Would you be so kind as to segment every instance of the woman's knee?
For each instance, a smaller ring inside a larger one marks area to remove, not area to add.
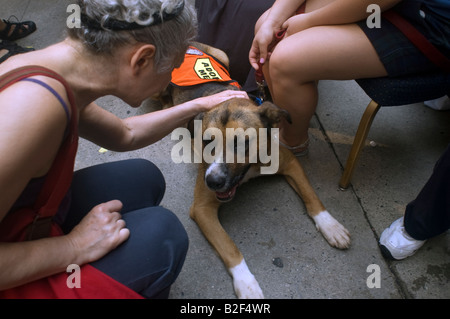
[[[143,185],[147,184],[148,188],[152,188],[154,192],[155,191],[162,193],[161,196],[164,194],[166,185],[165,179],[162,173],[158,167],[152,162],[145,159],[131,159],[126,161],[130,173],[135,179],[142,180]]]
[[[162,207],[148,207],[127,214],[123,216],[127,226],[130,230],[130,237],[120,246],[101,259],[92,263],[93,266],[147,298],[154,298],[167,297],[167,293],[179,274],[184,263],[189,244],[187,233],[180,221],[174,213]]]
[[[151,237],[152,247],[156,246],[163,264],[167,266],[167,271],[174,275],[176,277],[181,270],[189,245],[189,241],[187,233],[184,227],[178,217],[174,213],[167,209],[159,206],[160,207],[153,207],[148,209],[151,215],[146,220],[145,230],[152,233]]]
[[[290,66],[290,61],[297,58],[293,56],[288,52],[282,50],[282,49],[273,52],[270,58],[268,70],[270,79],[273,89],[277,90],[278,89],[286,90],[290,87],[294,85],[302,84],[302,80],[299,80],[300,75],[295,71],[293,69],[291,64]]]
[[[71,187],[71,207],[64,223],[64,230],[67,232],[80,222],[84,215],[97,205],[112,200],[117,199],[121,201],[124,206],[122,212],[123,214],[143,208],[159,205],[164,195],[166,186],[164,176],[155,164],[145,159],[131,159],[121,161],[111,162],[100,164],[75,171]]]
[[[154,260],[152,263],[154,272],[150,274],[147,280],[148,284],[141,292],[145,297],[155,298],[159,295],[165,295],[164,292],[168,292],[181,271],[187,254],[189,243],[188,236],[182,224],[175,214],[168,210],[162,207],[152,207],[152,217],[148,219],[146,230],[152,233],[151,238],[148,239],[148,252],[151,256],[146,257]]]
[[[141,243],[142,247],[147,246],[150,253],[153,254],[156,252],[163,258],[168,258],[168,264],[172,264],[175,260],[180,258],[184,260],[188,247],[189,242],[187,232],[179,219],[172,211],[160,206],[155,206],[141,209],[137,211],[124,215],[123,217],[127,225],[130,229],[130,237],[138,238]]]
[[[149,161],[144,159],[130,159],[126,160],[105,163],[85,168],[75,172],[72,187],[78,187],[82,190],[91,191],[99,190],[103,193],[113,192],[117,190],[123,191],[122,187],[126,188],[131,185],[143,186],[146,190],[152,185],[156,189],[165,190],[165,180],[163,174],[156,165]]]
[[[275,85],[295,86],[311,82],[318,80],[318,75],[321,71],[320,69],[324,63],[317,63],[313,57],[315,53],[313,47],[315,45],[310,42],[308,37],[297,34],[287,38],[278,43],[270,57],[269,64],[269,69],[270,77]]]
[[[163,207],[159,206],[157,207],[152,207],[151,209],[156,217],[158,228],[157,232],[159,233],[160,237],[159,241],[163,244],[168,241],[176,248],[179,253],[183,255],[187,252],[189,242],[187,233],[184,227],[178,217],[171,211]]]

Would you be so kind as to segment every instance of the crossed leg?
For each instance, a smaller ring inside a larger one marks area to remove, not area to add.
[[[297,146],[307,141],[309,123],[315,111],[318,99],[317,82],[321,80],[347,80],[359,78],[387,76],[387,73],[374,48],[359,26],[355,24],[320,26],[310,28],[294,34],[283,39],[275,48],[268,62],[264,66],[264,73],[275,104],[289,112],[292,119],[292,125],[285,121],[281,124],[280,133],[282,142],[291,146]],[[321,0],[319,1],[308,1],[306,5],[307,12],[329,2]]]

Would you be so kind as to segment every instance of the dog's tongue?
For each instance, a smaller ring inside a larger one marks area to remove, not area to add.
[[[216,197],[219,199],[229,199],[233,197],[235,195],[238,184],[237,184],[234,186],[229,190],[225,192],[216,192]]]

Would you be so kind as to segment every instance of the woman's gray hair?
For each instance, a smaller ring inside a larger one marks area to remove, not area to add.
[[[159,73],[170,71],[180,63],[188,46],[194,39],[197,33],[197,20],[194,8],[181,0],[78,0],[81,8],[82,22],[80,28],[68,28],[69,37],[80,41],[92,52],[96,54],[112,54],[118,47],[136,42],[152,44],[156,47],[155,64]],[[136,27],[125,28],[121,31],[108,27],[106,23],[111,21]],[[85,23],[89,20],[93,23]]]

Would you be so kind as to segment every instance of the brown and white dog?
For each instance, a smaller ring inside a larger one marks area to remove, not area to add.
[[[196,119],[201,121],[201,135],[210,128],[220,130],[223,134],[216,134],[215,139],[222,137],[223,141],[213,140],[220,143],[224,146],[216,150],[215,159],[209,162],[203,161],[199,164],[197,179],[194,192],[194,200],[190,209],[190,216],[198,225],[204,235],[220,256],[233,279],[235,293],[240,298],[264,298],[263,293],[257,281],[248,268],[241,252],[223,228],[218,217],[218,209],[221,204],[233,198],[239,185],[261,174],[261,168],[269,166],[259,161],[250,161],[249,157],[250,137],[244,133],[249,129],[256,130],[258,140],[264,138],[258,134],[274,128],[283,117],[290,121],[288,113],[268,101],[259,106],[249,99],[232,99],[217,106],[208,112],[199,115]],[[326,209],[316,194],[298,160],[291,151],[283,147],[278,148],[278,140],[265,136],[268,150],[273,150],[271,143],[276,143],[276,149],[279,153],[276,174],[284,175],[287,181],[303,200],[309,215],[314,221],[318,230],[322,233],[331,246],[343,249],[348,248],[350,244],[350,234]],[[213,82],[187,88],[171,87],[169,93],[175,104],[231,88],[230,85]],[[236,147],[236,140],[244,140],[245,160],[240,164],[236,159],[231,162],[226,160],[228,153],[234,151]],[[222,51],[197,43],[200,49],[215,56],[219,55],[224,56]],[[226,140],[228,130],[232,129],[237,132],[233,141]],[[203,139],[203,149],[208,146],[212,139]]]

